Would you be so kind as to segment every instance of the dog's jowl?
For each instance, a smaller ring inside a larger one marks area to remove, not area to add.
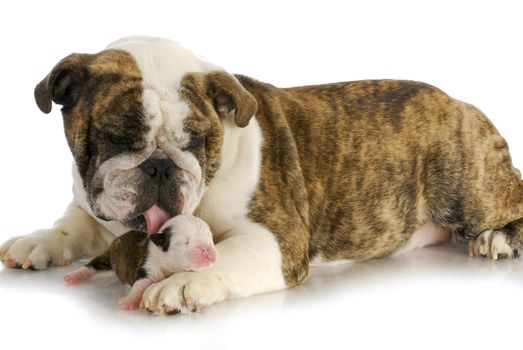
[[[362,260],[381,257],[444,240],[452,234],[471,255],[496,259],[517,257],[523,248],[523,185],[519,171],[512,166],[507,144],[487,118],[474,106],[455,100],[438,89],[424,83],[392,80],[362,81],[283,89],[241,75],[232,75],[169,40],[137,37],[121,39],[97,54],[73,54],[61,60],[35,89],[36,104],[45,113],[51,112],[53,102],[60,105],[68,144],[74,157],[74,196],[71,204],[52,228],[9,240],[0,247],[0,255],[7,266],[42,270],[52,265],[65,265],[81,255],[93,256],[105,251],[114,238],[132,229],[153,232],[177,214],[193,214],[205,220],[211,228],[220,258],[210,269],[198,272],[181,272],[148,287],[140,304],[157,314],[176,309],[182,313],[228,299],[294,286],[306,280],[309,264],[343,259]]]

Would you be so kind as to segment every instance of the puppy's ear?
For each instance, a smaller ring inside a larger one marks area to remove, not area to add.
[[[82,83],[84,83],[87,77],[87,72],[86,68],[87,64],[93,55],[87,54],[78,54],[74,53],[62,59],[42,81],[35,87],[34,94],[36,102],[40,110],[47,114],[51,112],[52,108],[52,101],[67,108],[73,107],[77,100]]]
[[[165,232],[152,234],[149,239],[164,252],[168,251],[170,245],[170,241],[171,235],[169,228],[163,231]]]
[[[235,124],[239,127],[243,127],[247,126],[251,118],[255,113],[257,109],[257,102],[253,95],[248,92],[233,75],[227,73],[222,71],[208,73],[209,84],[210,88],[208,93],[213,102],[215,110],[221,118],[226,118],[232,114],[234,118]]]

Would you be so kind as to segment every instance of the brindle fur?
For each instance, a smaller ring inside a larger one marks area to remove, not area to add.
[[[485,230],[507,226],[519,242],[523,237],[522,225],[509,223],[523,217],[523,186],[519,172],[512,166],[507,144],[487,118],[475,107],[453,99],[430,85],[409,81],[362,81],[285,89],[279,89],[243,76],[238,77],[243,86],[254,95],[258,103],[256,118],[262,129],[264,141],[261,180],[250,205],[250,218],[267,226],[276,236],[282,249],[284,275],[288,285],[294,285],[306,279],[309,261],[318,256],[326,260],[348,259],[361,260],[390,255],[400,248],[420,226],[428,222],[441,226],[454,228],[458,234],[470,239]]]
[[[35,89],[35,97],[38,105],[43,112],[50,113],[53,96],[54,84],[64,74],[71,75],[72,84],[68,92],[68,100],[55,102],[63,104],[62,111],[66,138],[87,191],[96,170],[104,161],[121,152],[130,149],[139,149],[143,146],[143,138],[148,128],[144,119],[142,104],[143,84],[141,74],[135,60],[129,53],[119,50],[105,50],[97,54],[71,54],[59,62],[50,73]],[[117,145],[111,144],[105,135],[110,135],[117,140],[123,140]]]
[[[210,89],[209,81],[205,78],[203,74],[187,74],[181,83],[182,88],[180,92],[181,96],[185,99],[190,107],[191,112],[184,121],[184,125],[185,129],[190,131],[196,138],[201,138],[205,144],[204,148],[198,151],[192,150],[199,163],[205,176],[205,183],[208,185],[221,163],[221,159],[220,152],[223,141],[223,132],[218,115],[214,112],[214,107],[210,98],[205,98],[207,93]]]

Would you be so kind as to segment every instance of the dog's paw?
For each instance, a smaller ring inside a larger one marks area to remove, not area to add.
[[[11,268],[19,268],[35,270],[42,270],[52,266],[63,266],[70,265],[73,259],[73,253],[65,246],[65,236],[63,232],[53,229],[36,231],[28,236],[14,237],[4,243],[0,248],[0,258],[5,265]]]
[[[139,307],[147,309],[155,314],[186,314],[197,311],[204,307],[224,300],[226,296],[225,289],[221,280],[210,271],[205,271],[201,272],[183,272],[175,274],[168,278],[150,286],[145,292]]]
[[[468,243],[468,248],[469,256],[479,256],[479,255],[490,258],[494,260],[505,258],[515,258],[519,256],[519,251],[517,248],[513,248],[510,243],[510,237],[505,232],[497,230],[486,230]]]

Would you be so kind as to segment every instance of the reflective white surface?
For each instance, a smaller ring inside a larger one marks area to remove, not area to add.
[[[221,303],[189,316],[153,316],[144,310],[128,312],[119,309],[117,299],[128,291],[111,273],[102,275],[82,285],[68,286],[62,279],[63,274],[80,265],[40,272],[0,269],[0,307],[2,318],[2,343],[16,344],[22,342],[27,350],[43,344],[61,348],[89,349],[110,346],[129,348],[153,347],[219,349],[256,349],[282,347],[293,349],[300,347],[327,348],[374,348],[378,347],[429,348],[453,347],[478,348],[518,347],[521,322],[523,283],[523,260],[493,261],[481,258],[469,258],[463,248],[449,244],[413,251],[394,257],[358,263],[312,268],[308,281],[303,285],[290,290]]]
[[[235,73],[245,74],[281,87],[363,79],[390,78],[421,80],[439,87],[452,96],[473,104],[486,113],[509,143],[514,164],[523,171],[523,107],[522,101],[523,59],[521,1],[418,1],[414,0],[378,1],[262,1],[170,1],[152,0],[137,2],[99,1],[81,2],[53,1],[1,1],[0,6],[0,37],[2,45],[0,59],[2,110],[0,146],[0,241],[49,226],[60,216],[71,197],[71,156],[63,134],[63,122],[56,105],[50,115],[42,115],[33,101],[33,88],[61,58],[73,52],[97,52],[117,38],[129,35],[152,35],[172,38]],[[117,299],[128,291],[112,277],[101,278],[81,286],[66,286],[61,276],[76,266],[41,272],[7,270],[0,265],[0,348],[9,350],[30,349],[213,349],[437,349],[520,349],[522,332],[523,260],[495,261],[466,257],[465,249],[445,246],[423,249],[392,258],[312,270],[308,283],[294,289],[223,303],[186,317],[152,317],[146,312],[124,312],[118,308]]]

